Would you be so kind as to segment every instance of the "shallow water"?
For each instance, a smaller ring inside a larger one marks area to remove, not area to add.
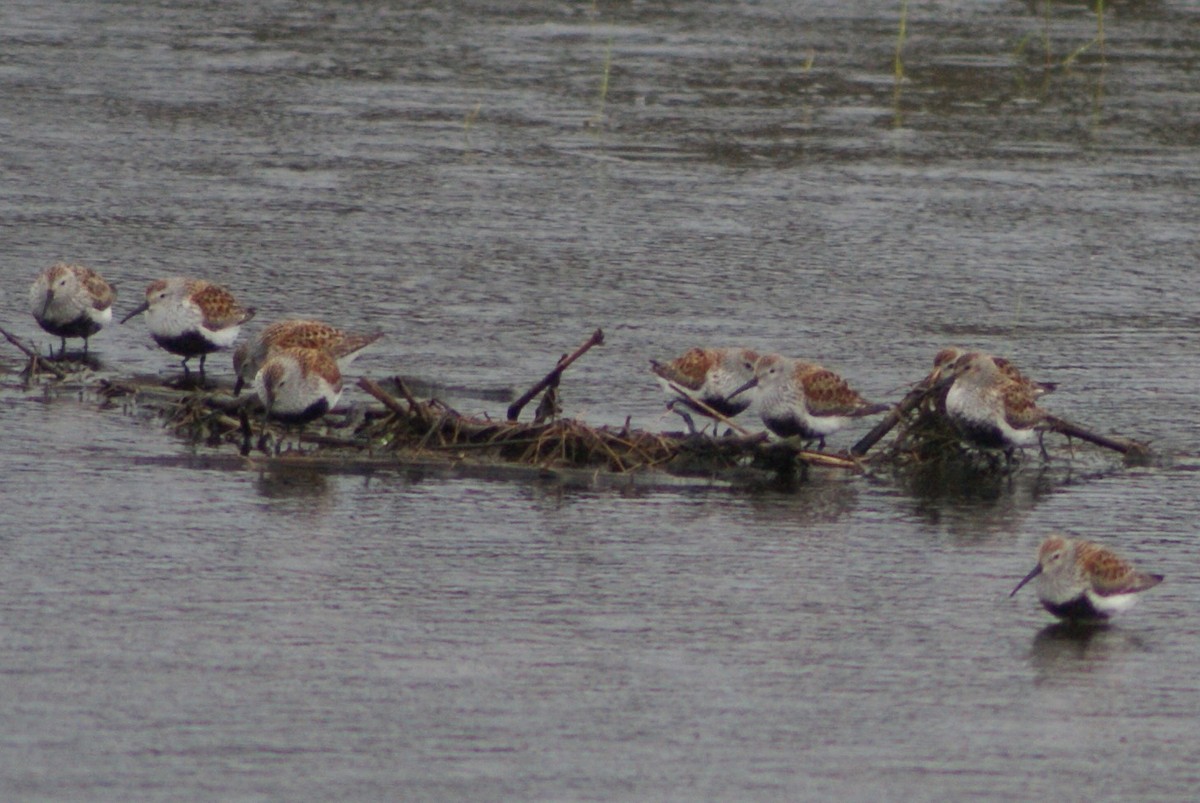
[[[407,375],[456,388],[459,410],[503,414],[492,391],[528,386],[599,326],[607,338],[564,378],[566,412],[592,423],[675,429],[645,362],[697,345],[742,344],[824,360],[871,398],[897,399],[944,344],[972,345],[1002,353],[1060,388],[1044,406],[1100,430],[1151,440],[1162,460],[1134,469],[1095,449],[1057,444],[1048,469],[1031,454],[1012,478],[816,478],[787,492],[714,486],[597,488],[401,471],[358,475],[253,469],[180,443],[152,421],[19,387],[19,353],[1,343],[0,693],[0,788],[6,798],[562,799],[1186,797],[1195,789],[1200,680],[1193,526],[1197,513],[1195,221],[1200,218],[1200,95],[1194,77],[1200,5],[1182,2],[1120,4],[1108,12],[1103,50],[1085,5],[927,4],[910,9],[902,85],[892,79],[898,9],[855,3],[427,4],[256,3],[209,5],[10,2],[0,14],[0,228],[0,326],[47,347],[25,307],[33,272],[62,257],[93,265],[119,287],[118,316],[133,307],[148,280],[176,272],[224,282],[268,320],[301,313],[388,336],[355,364],[354,375]],[[1054,628],[1029,591],[1006,598],[1051,529],[1098,538],[1168,580],[1111,628],[1083,635]],[[173,377],[179,369],[135,321],[103,331],[91,344],[110,372]],[[849,430],[830,441],[843,449],[863,433]]]

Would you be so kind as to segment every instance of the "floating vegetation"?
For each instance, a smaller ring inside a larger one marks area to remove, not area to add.
[[[437,398],[417,399],[401,377],[383,380],[359,379],[358,386],[376,403],[339,407],[312,424],[292,428],[265,419],[262,406],[254,394],[235,396],[223,387],[188,385],[174,388],[155,378],[117,379],[96,374],[88,362],[48,362],[0,329],[30,359],[25,370],[28,384],[43,376],[46,392],[67,391],[94,395],[103,407],[158,420],[179,437],[195,445],[238,452],[244,458],[364,467],[417,465],[466,466],[617,477],[633,476],[702,478],[733,483],[792,483],[814,469],[848,475],[886,470],[926,470],[931,464],[953,464],[971,472],[1004,473],[1014,465],[1011,454],[967,446],[941,409],[950,378],[920,383],[845,455],[803,450],[795,439],[771,440],[766,433],[730,432],[724,436],[650,432],[630,427],[593,426],[557,414],[557,389],[564,370],[604,338],[599,329],[573,353],[560,359],[547,375],[508,407],[504,420],[463,414]],[[1101,436],[1054,418],[1047,432],[1062,432],[1124,453],[1128,462],[1146,460],[1150,451],[1137,442]],[[541,393],[543,399],[532,422],[517,421],[523,407]],[[896,434],[889,444],[873,448],[894,429]]]

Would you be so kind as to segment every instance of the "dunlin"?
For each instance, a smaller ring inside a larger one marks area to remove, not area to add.
[[[382,337],[382,333],[367,334],[351,334],[319,321],[299,319],[290,319],[272,323],[248,341],[239,345],[234,351],[233,363],[236,376],[234,395],[238,394],[247,383],[251,383],[272,350],[294,346],[319,349],[327,352],[337,363],[339,369],[343,370],[367,347]]]
[[[294,346],[272,349],[254,379],[254,388],[269,417],[290,425],[307,423],[327,413],[336,404],[342,393],[341,375],[334,358],[324,350]]]
[[[933,370],[929,378],[929,384],[934,384],[941,378],[943,374],[949,371],[955,362],[965,355],[969,354],[992,360],[1003,375],[1021,385],[1030,389],[1034,396],[1040,396],[1054,391],[1057,387],[1056,383],[1043,382],[1035,381],[1025,376],[1011,361],[1006,358],[975,351],[970,351],[955,347],[949,347],[941,350],[935,355]]]
[[[1105,547],[1089,541],[1053,535],[1043,541],[1038,551],[1038,564],[1010,593],[1010,598],[1030,580],[1037,579],[1037,596],[1045,609],[1059,618],[1074,621],[1105,620],[1113,613],[1130,608],[1136,601],[1136,594],[1161,583],[1163,575],[1143,573]]]
[[[253,317],[255,309],[241,306],[227,289],[206,281],[179,277],[156,280],[146,288],[146,300],[122,319],[122,323],[141,313],[146,312],[147,325],[155,342],[169,352],[183,357],[184,372],[188,374],[188,359],[199,356],[199,377],[204,378],[204,364],[207,354],[231,347],[239,332],[241,325]]]
[[[1015,447],[1024,447],[1038,442],[1048,416],[1036,403],[1037,392],[1030,385],[1010,379],[991,357],[977,352],[969,352],[960,356],[948,370],[954,378],[945,397],[946,414],[964,438],[983,447],[1002,448],[1009,457]]]
[[[666,363],[651,360],[651,369],[671,400],[667,406],[674,410],[677,403],[710,418],[713,412],[725,417],[732,417],[744,411],[752,403],[749,398],[733,400],[729,398],[737,388],[752,377],[758,354],[752,350],[743,348],[692,348],[679,357]],[[689,426],[694,430],[691,419],[685,412],[679,411]]]
[[[80,265],[58,263],[41,272],[31,286],[29,295],[31,310],[37,322],[45,331],[62,339],[60,355],[66,354],[66,338],[83,338],[85,356],[88,349],[88,339],[112,320],[112,305],[116,297],[116,291],[94,270]]]
[[[885,412],[890,405],[870,403],[854,390],[837,374],[816,364],[790,359],[778,354],[769,354],[759,358],[755,365],[754,376],[730,395],[739,396],[750,390],[754,391],[764,425],[772,432],[781,437],[799,436],[804,441],[817,441],[820,448],[824,448],[826,436],[844,427],[853,419]]]

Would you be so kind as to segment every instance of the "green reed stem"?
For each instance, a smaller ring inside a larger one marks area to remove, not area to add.
[[[901,86],[904,79],[904,71],[902,53],[907,34],[908,0],[901,0],[900,15],[894,60],[893,125],[898,128],[903,124],[903,120],[900,108]]]
[[[907,30],[907,22],[908,0],[901,0],[900,16],[897,37],[894,61],[894,77],[897,82],[901,81],[904,76],[904,70],[902,56],[903,47],[906,40]]]
[[[592,122],[598,124],[602,121],[609,87],[613,52],[614,46],[614,38],[610,38],[606,50],[599,92],[597,113],[592,117]]]

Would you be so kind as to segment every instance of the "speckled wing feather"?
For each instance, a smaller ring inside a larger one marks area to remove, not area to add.
[[[1005,376],[1018,384],[1028,389],[1035,395],[1040,395],[1054,391],[1057,387],[1056,383],[1034,381],[1026,376],[1009,360],[1003,357],[992,356],[992,360]]]
[[[263,342],[274,348],[300,347],[328,350],[331,345],[342,339],[342,332],[331,325],[322,322],[309,320],[287,320],[272,324],[265,329],[260,337]]]
[[[665,364],[651,361],[652,371],[663,379],[690,390],[697,391],[703,386],[709,370],[716,360],[715,355],[709,350],[698,348],[691,348],[680,357]]]
[[[1102,596],[1109,596],[1142,591],[1158,584],[1164,578],[1160,575],[1154,575],[1136,571],[1130,563],[1100,545],[1089,542],[1077,543],[1077,559],[1086,572],[1091,574],[1093,590]]]
[[[294,348],[289,352],[297,356],[299,362],[305,373],[322,376],[339,393],[342,389],[342,382],[340,372],[333,357],[323,349],[315,348]]]
[[[366,347],[382,337],[382,332],[368,335],[351,334],[319,321],[295,320],[273,324],[264,331],[262,339],[272,347],[279,348],[294,346],[319,349],[327,352],[336,360],[342,359]],[[276,333],[272,333],[273,327],[279,327]]]
[[[343,333],[340,340],[332,343],[326,349],[335,360],[340,360],[365,348],[378,340],[384,335],[381,331],[370,335],[363,335]]]
[[[1031,387],[1008,380],[998,389],[1003,406],[1005,417],[1009,425],[1015,429],[1028,429],[1043,421],[1047,414],[1037,406],[1034,393]]]
[[[245,308],[238,303],[231,293],[222,287],[199,280],[192,291],[192,299],[204,313],[204,327],[215,331],[242,324],[251,319],[255,313],[254,308]]]
[[[81,282],[90,295],[93,308],[102,311],[112,306],[116,297],[116,292],[96,271],[79,265],[78,272]]]
[[[847,382],[835,373],[818,365],[797,362],[795,372],[804,390],[807,407],[810,413],[817,416],[862,416],[884,411],[887,405],[873,405],[850,387]]]

